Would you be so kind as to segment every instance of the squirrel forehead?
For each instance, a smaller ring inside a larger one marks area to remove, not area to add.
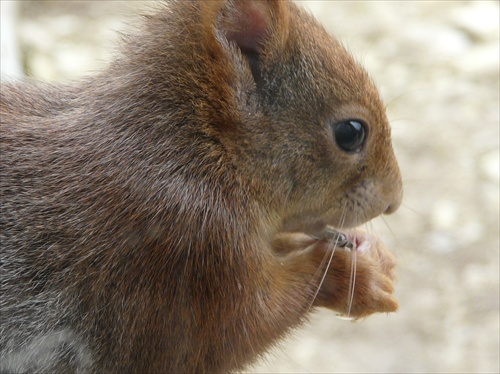
[[[378,91],[369,75],[365,70],[339,41],[329,33],[325,29],[312,15],[293,3],[289,3],[289,21],[286,29],[282,28],[276,31],[286,34],[286,43],[280,48],[273,44],[272,51],[266,50],[266,57],[275,62],[276,70],[283,69],[289,70],[288,76],[298,83],[313,82],[315,87],[308,87],[315,90],[314,94],[319,98],[323,97],[324,101],[347,102],[368,102],[380,104],[381,102]]]
[[[276,61],[272,72],[273,77],[269,77],[271,85],[275,90],[279,85],[281,96],[286,97],[292,95],[296,97],[300,95],[303,102],[311,106],[311,110],[327,114],[340,105],[347,104],[363,107],[368,116],[377,121],[385,122],[385,110],[377,88],[367,72],[343,46],[337,39],[332,36],[313,18],[308,15],[304,21],[304,17],[298,17],[298,24],[307,21],[305,27],[290,26],[286,52],[276,56]],[[283,77],[288,77],[287,81],[283,81]]]

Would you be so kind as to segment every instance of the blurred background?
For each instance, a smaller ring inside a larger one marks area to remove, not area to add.
[[[393,140],[405,182],[405,201],[397,213],[369,224],[367,228],[383,238],[398,258],[397,294],[402,308],[397,314],[377,315],[356,323],[340,320],[332,312],[320,311],[312,316],[310,322],[247,371],[263,373],[375,372],[392,373],[499,373],[499,193],[499,2],[490,1],[302,1],[302,5],[316,15],[331,33],[337,35],[367,69],[379,86],[386,103],[393,130]],[[2,1],[2,80],[25,75],[44,81],[59,82],[77,79],[100,69],[111,61],[121,31],[127,31],[135,21],[134,15],[151,8],[151,1]]]

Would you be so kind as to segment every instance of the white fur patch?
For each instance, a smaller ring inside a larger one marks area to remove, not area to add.
[[[87,345],[82,342],[71,330],[65,329],[57,331],[53,331],[46,334],[37,336],[20,348],[16,350],[11,351],[1,358],[0,363],[0,372],[14,373],[33,372],[49,372],[61,366],[74,368],[78,372],[84,372],[88,370],[92,362],[92,358],[90,350]]]

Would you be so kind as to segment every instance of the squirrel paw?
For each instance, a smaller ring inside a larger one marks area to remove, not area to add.
[[[377,312],[395,312],[398,308],[398,303],[393,294],[395,277],[394,269],[395,259],[391,252],[377,239],[361,231],[351,231],[346,234],[347,239],[353,244],[352,248],[346,247],[338,247],[334,249],[335,242],[324,239],[318,241],[306,251],[318,262],[318,267],[322,269],[318,283],[319,288],[314,305],[326,307],[335,310],[342,316],[354,319],[362,318]]]

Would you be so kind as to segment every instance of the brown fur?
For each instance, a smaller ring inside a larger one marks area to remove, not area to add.
[[[401,180],[390,142],[390,132],[382,103],[372,81],[354,59],[305,12],[286,1],[222,1],[177,1],[147,19],[137,36],[129,38],[120,57],[104,72],[75,86],[54,87],[31,84],[3,85],[1,92],[2,154],[2,300],[1,327],[2,371],[156,372],[224,372],[240,370],[304,320],[313,307],[327,307],[346,314],[353,254],[337,248],[329,270],[324,263],[332,254],[332,243],[294,232],[316,233],[328,225],[354,227],[382,213],[395,211],[401,200]],[[378,243],[370,253],[358,254],[355,293],[350,313],[354,318],[398,309],[392,294],[392,256]],[[352,155],[336,147],[330,124],[350,118],[362,118],[369,126],[365,149]],[[36,339],[53,342],[48,355],[32,352]]]

